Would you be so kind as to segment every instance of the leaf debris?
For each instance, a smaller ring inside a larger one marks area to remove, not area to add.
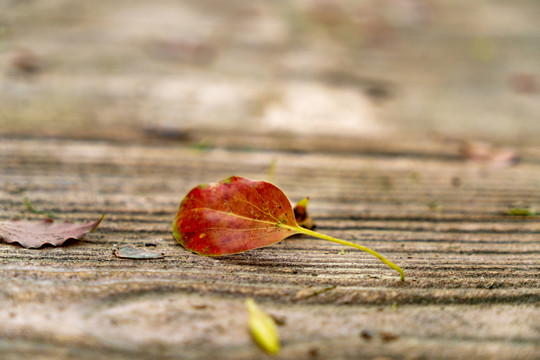
[[[129,244],[119,247],[114,251],[114,255],[119,258],[130,259],[139,259],[143,260],[150,259],[159,259],[164,257],[163,253],[155,251],[151,251],[144,248],[136,247],[132,244]]]
[[[25,248],[39,248],[47,244],[54,246],[60,246],[70,239],[79,240],[87,233],[93,232],[100,224],[104,217],[103,214],[100,219],[96,221],[83,223],[68,223],[70,222],[57,223],[50,219],[39,221],[32,221],[10,220],[0,222],[0,237],[7,243],[16,243]]]
[[[249,315],[248,325],[252,336],[257,345],[264,351],[270,354],[275,355],[279,353],[280,349],[280,339],[277,327],[272,317],[261,310],[252,298],[248,298],[245,302]]]
[[[297,203],[293,209],[296,221],[299,226],[306,228],[312,231],[316,226],[313,220],[307,211],[307,207],[309,200],[308,196]]]

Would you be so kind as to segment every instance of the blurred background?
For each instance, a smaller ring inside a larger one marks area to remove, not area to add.
[[[524,145],[536,143],[540,133],[540,2],[536,0],[483,0],[467,1],[443,0],[289,0],[264,1],[216,0],[178,1],[166,0],[146,1],[0,0],[0,136],[49,136],[104,139],[144,140],[150,138],[188,138],[198,142],[209,134],[251,135],[276,133],[290,140],[302,135],[370,138],[432,136],[456,140],[479,139],[501,144]]]

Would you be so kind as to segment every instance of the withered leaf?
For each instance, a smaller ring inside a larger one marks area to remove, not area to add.
[[[103,219],[104,214],[100,219],[96,221],[83,223],[72,223],[66,222],[60,223],[56,223],[52,220],[48,219],[40,221],[33,221],[11,220],[0,222],[0,237],[7,243],[17,243],[25,248],[39,248],[46,244],[54,246],[60,246],[70,239],[80,240],[86,233],[93,232],[99,225]]]
[[[140,260],[149,259],[159,259],[164,257],[163,253],[154,251],[150,251],[144,248],[135,247],[132,243],[118,248],[114,251],[114,255],[119,258],[134,259],[142,259]]]
[[[307,211],[307,204],[308,206],[309,197],[306,197],[297,203],[293,209],[296,221],[299,226],[309,229],[309,230],[313,230],[316,226],[313,220]]]

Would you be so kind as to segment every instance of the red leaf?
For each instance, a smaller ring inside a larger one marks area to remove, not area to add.
[[[28,221],[12,220],[0,222],[0,236],[6,243],[17,243],[26,248],[38,248],[46,244],[54,246],[59,246],[70,239],[81,239],[86,233],[94,231],[100,224],[104,216],[98,220],[93,222],[88,222],[84,224],[76,223],[55,223],[51,220],[35,221]]]
[[[291,204],[284,193],[274,185],[266,182],[250,180],[242,177],[233,176],[218,183],[209,185],[203,184],[191,190],[182,201],[175,219],[172,225],[172,230],[177,241],[187,249],[202,255],[213,256],[232,254],[270,245],[280,241],[294,234],[301,233],[355,248],[370,253],[401,274],[401,279],[404,280],[404,273],[400,268],[369,248],[350,242],[338,239],[303,228],[297,224]]]
[[[181,203],[173,229],[176,239],[186,248],[202,255],[216,256],[236,253],[273,244],[295,233],[289,229],[277,226],[278,223],[294,226],[296,222],[290,202],[280,189],[272,184],[260,181],[254,181],[239,177],[230,177],[217,184],[209,185],[203,184],[190,191]]]

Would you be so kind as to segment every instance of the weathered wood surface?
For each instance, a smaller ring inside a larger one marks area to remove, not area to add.
[[[84,240],[65,247],[31,250],[0,243],[1,268],[0,351],[3,359],[180,358],[185,359],[208,358],[245,359],[265,357],[248,336],[243,300],[250,295],[268,312],[285,322],[279,328],[283,341],[282,359],[336,358],[447,359],[459,358],[498,359],[536,359],[539,351],[540,224],[537,218],[510,217],[503,213],[515,203],[540,208],[540,166],[533,147],[520,165],[504,169],[464,162],[446,143],[425,139],[421,142],[390,140],[380,145],[381,151],[329,151],[323,153],[280,150],[281,139],[269,137],[261,146],[242,151],[230,137],[215,138],[221,146],[202,150],[181,142],[166,140],[110,141],[3,137],[0,141],[0,201],[3,220],[15,216],[38,217],[25,211],[23,199],[28,196],[35,205],[77,222],[106,215],[101,227]],[[321,232],[367,245],[403,267],[408,278],[401,284],[396,273],[365,253],[306,237],[292,238],[270,247],[221,258],[205,258],[186,251],[171,237],[170,224],[183,195],[198,183],[216,181],[233,174],[266,180],[270,163],[277,162],[274,180],[294,202],[307,195],[311,196],[310,210]],[[166,253],[164,259],[142,261],[118,259],[112,251],[128,242]],[[363,330],[374,335],[370,340],[360,337]],[[385,335],[397,336],[389,342]]]
[[[540,58],[537,0],[493,1],[400,0],[246,1],[237,0],[80,2],[70,0],[0,1],[0,220],[18,216],[39,218],[25,210],[24,199],[76,222],[106,216],[98,231],[66,247],[29,250],[0,242],[0,359],[257,359],[265,357],[248,336],[243,299],[252,295],[265,310],[286,322],[280,326],[284,359],[538,359],[540,335],[540,218],[504,215],[512,205],[540,208],[540,99],[538,65]],[[267,180],[269,165],[276,161],[275,181],[293,201],[311,196],[310,210],[321,232],[367,245],[404,268],[408,281],[400,283],[397,274],[366,253],[305,237],[293,238],[271,247],[219,259],[202,258],[176,245],[169,228],[182,196],[198,183],[216,181],[234,174]],[[458,156],[459,139],[478,138],[516,147],[524,161],[513,168],[468,163]],[[118,259],[113,253],[119,246],[131,243],[166,253],[164,259],[143,261]],[[372,334],[371,341],[359,335],[363,330]]]

